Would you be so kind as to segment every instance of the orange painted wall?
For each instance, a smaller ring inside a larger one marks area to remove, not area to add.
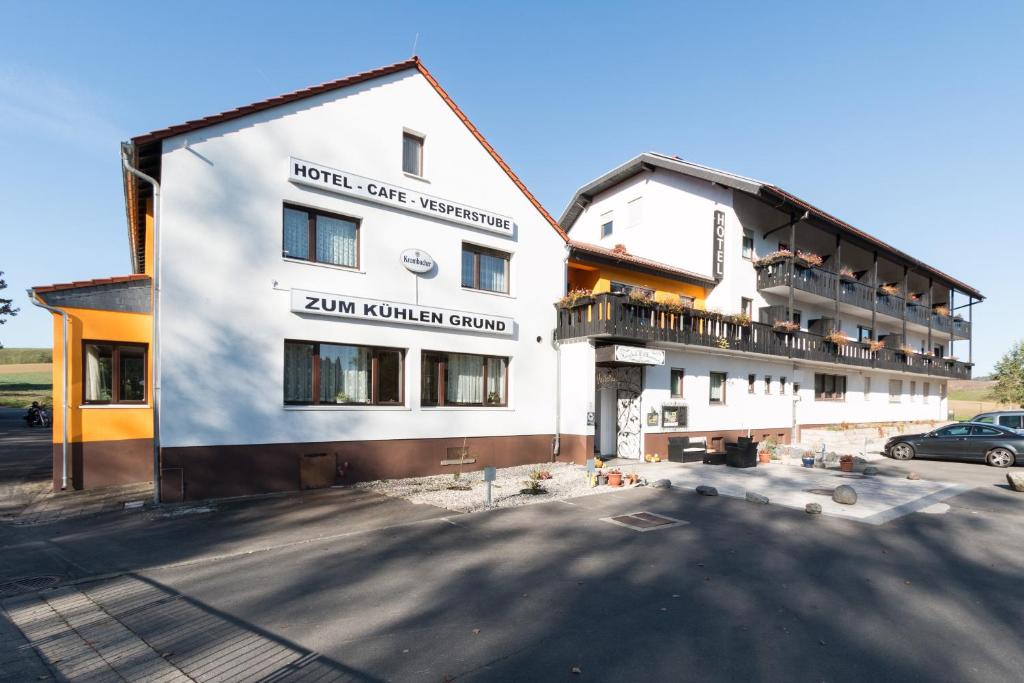
[[[82,407],[83,387],[83,340],[134,342],[151,345],[151,315],[147,313],[131,313],[72,308],[65,308],[69,315],[69,332],[68,345],[70,358],[69,375],[69,438],[71,442],[152,438],[153,416],[150,406],[152,387],[152,358],[148,355],[149,364],[147,380],[147,406],[98,406]],[[58,315],[53,315],[53,387],[54,391],[53,414],[53,442],[60,443],[62,439],[62,318]]]
[[[695,307],[701,309],[705,307],[706,290],[700,286],[651,275],[624,268],[602,265],[582,264],[569,261],[568,280],[569,289],[586,289],[596,293],[610,292],[612,281],[649,288],[655,291],[655,299],[660,302],[678,302],[677,296],[681,295],[693,298]]]

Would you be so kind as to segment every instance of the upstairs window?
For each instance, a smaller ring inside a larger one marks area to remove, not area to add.
[[[424,137],[410,132],[403,132],[403,144],[402,167],[404,172],[412,175],[419,176],[423,176],[423,159]]]
[[[764,381],[765,394],[771,394],[772,388],[772,376],[766,374]]]
[[[787,378],[783,376],[784,377],[780,377],[779,386],[780,384],[780,394],[785,395],[786,393],[787,382]]]
[[[601,224],[600,233],[601,239],[612,235],[613,231],[613,216],[612,212],[607,212],[601,216]]]
[[[741,297],[741,313],[747,317],[752,320],[753,318],[753,300],[749,298]]]
[[[748,230],[744,230],[742,240],[742,258],[749,260],[753,260],[754,248],[754,242],[753,233]]]
[[[83,345],[84,368],[83,395],[83,404],[144,404],[147,399],[146,383],[147,371],[146,354],[147,346],[139,344],[126,344],[111,342],[88,342]]]
[[[510,255],[499,251],[468,244],[463,244],[462,257],[462,287],[492,292],[509,293],[509,271]]]
[[[756,374],[748,374],[748,393],[753,395],[756,391]]]
[[[337,215],[311,209],[285,205],[283,220],[283,257],[354,268],[358,268],[358,255],[359,225],[356,220]]]
[[[628,295],[634,292],[641,294],[649,299],[653,299],[655,295],[655,291],[649,288],[635,285],[631,285],[619,282],[613,281],[610,284],[610,292],[614,294],[623,294]]]

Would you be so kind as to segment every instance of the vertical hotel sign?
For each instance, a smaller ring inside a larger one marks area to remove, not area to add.
[[[722,280],[724,276],[725,234],[725,213],[716,209],[714,213],[713,234],[713,263],[712,272],[714,280]]]

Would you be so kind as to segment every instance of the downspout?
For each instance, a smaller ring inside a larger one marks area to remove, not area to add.
[[[40,301],[33,289],[28,289],[27,293],[32,304],[62,317],[62,461],[61,490],[66,490],[68,486],[69,460],[68,445],[69,441],[68,436],[69,403],[68,398],[68,324],[69,318],[66,311],[49,305]]]
[[[152,393],[153,428],[153,465],[154,503],[160,504],[161,475],[160,458],[160,397],[161,385],[160,362],[160,313],[160,232],[159,228],[160,210],[160,184],[156,179],[140,171],[132,166],[125,151],[127,144],[122,147],[122,163],[124,170],[152,186],[153,190],[153,269],[152,281],[153,285],[152,306],[152,338],[150,348],[150,355],[152,359],[153,386]]]
[[[560,418],[561,396],[561,342],[556,338],[557,330],[557,326],[552,335],[552,340],[556,353],[556,395],[554,433],[552,448],[552,462],[554,462],[560,453]],[[568,278],[567,263],[571,252],[571,248],[567,242],[565,249],[563,260],[563,291],[568,291]]]

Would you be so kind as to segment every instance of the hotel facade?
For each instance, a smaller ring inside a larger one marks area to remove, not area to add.
[[[954,290],[972,304],[980,293],[768,185],[657,155],[643,155],[579,190],[559,223],[548,214],[418,59],[411,60],[139,136],[121,146],[132,273],[113,278],[35,287],[30,296],[54,314],[54,485],[77,489],[153,480],[164,503],[318,487],[364,480],[563,460],[581,463],[596,453],[636,459],[646,452],[666,453],[669,435],[706,435],[712,447],[738,433],[791,439],[801,424],[944,419],[946,380],[970,375],[970,364],[950,358],[971,334],[969,322],[955,317]]]

